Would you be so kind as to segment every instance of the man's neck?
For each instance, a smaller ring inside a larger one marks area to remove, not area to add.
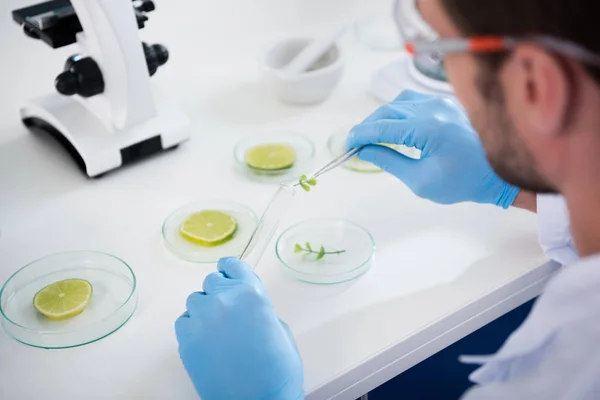
[[[579,254],[582,257],[600,253],[600,181],[596,182],[581,190],[575,190],[572,188],[563,192],[567,202],[570,216],[572,235]]]
[[[571,230],[576,247],[580,256],[587,256],[600,253],[600,114],[596,110],[600,110],[600,94],[595,83],[586,75],[580,75],[581,96],[578,101],[581,106],[575,108],[580,111],[574,113],[569,131],[562,135],[564,141],[561,145],[563,150],[561,158],[563,162],[560,173],[560,182],[555,182],[566,200],[570,214]]]

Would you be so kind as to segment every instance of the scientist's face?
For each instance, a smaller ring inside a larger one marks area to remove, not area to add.
[[[479,135],[490,163],[498,175],[506,181],[523,189],[538,192],[556,192],[554,185],[542,176],[538,156],[543,156],[544,144],[536,140],[540,130],[547,129],[548,124],[556,121],[543,121],[542,126],[531,127],[537,122],[531,118],[542,118],[547,109],[540,110],[539,104],[532,104],[531,96],[540,95],[529,93],[531,74],[526,65],[513,65],[522,61],[514,60],[514,54],[498,71],[494,71],[471,53],[452,53],[445,56],[445,68],[456,95],[465,108],[473,126]],[[447,14],[441,0],[419,0],[417,4],[424,19],[439,34],[440,38],[464,37]]]

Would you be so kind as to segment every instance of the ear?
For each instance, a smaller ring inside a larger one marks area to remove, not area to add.
[[[512,117],[519,126],[519,131],[529,134],[549,136],[560,135],[568,121],[571,93],[570,77],[566,66],[555,56],[546,50],[531,44],[523,44],[518,46],[503,72],[502,80],[505,88],[506,102]]]

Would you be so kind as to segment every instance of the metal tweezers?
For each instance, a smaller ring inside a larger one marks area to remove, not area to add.
[[[341,165],[353,157],[361,151],[367,145],[363,145],[355,148],[339,156],[326,165],[318,171],[311,177],[315,178],[315,179],[327,172]],[[300,183],[297,183],[293,186],[300,186]]]

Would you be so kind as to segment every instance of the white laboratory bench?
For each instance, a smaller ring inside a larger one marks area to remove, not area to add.
[[[193,121],[191,140],[176,150],[139,163],[96,180],[85,179],[65,152],[49,138],[29,133],[20,123],[16,107],[21,100],[53,90],[53,81],[73,48],[54,50],[25,36],[10,18],[10,10],[32,3],[24,0],[2,0],[0,12],[0,282],[31,260],[56,252],[83,249],[106,251],[127,261],[138,276],[140,305],[130,321],[118,332],[98,342],[78,348],[54,351],[29,348],[0,334],[0,399],[193,399],[197,396],[178,358],[173,322],[183,310],[188,293],[200,289],[203,279],[215,266],[180,262],[163,247],[160,230],[164,218],[174,209],[198,198],[215,197],[238,200],[260,213],[276,187],[246,180],[235,171],[232,153],[235,143],[246,135],[277,128],[301,132],[312,138],[318,149],[314,167],[329,160],[326,144],[329,135],[340,126],[358,122],[379,105],[368,94],[370,72],[395,58],[395,54],[371,52],[358,46],[352,34],[343,39],[347,58],[346,75],[330,100],[316,107],[291,107],[280,103],[265,91],[258,78],[256,59],[264,45],[280,37],[326,33],[334,23],[386,10],[388,1],[341,0],[199,0],[157,1],[157,8],[141,35],[144,40],[167,45],[172,59],[153,77],[153,83],[172,95],[185,109]],[[291,324],[304,362],[306,394],[312,400],[356,398],[494,319],[537,295],[558,266],[547,262],[537,242],[535,215],[526,212],[469,204],[443,207],[415,197],[402,183],[384,174],[358,174],[339,168],[321,179],[321,183],[284,223],[284,227],[297,220],[316,217],[345,217],[369,229],[378,245],[373,269],[354,282],[332,286],[315,286],[295,281],[286,275],[270,248],[257,269],[282,319]]]

